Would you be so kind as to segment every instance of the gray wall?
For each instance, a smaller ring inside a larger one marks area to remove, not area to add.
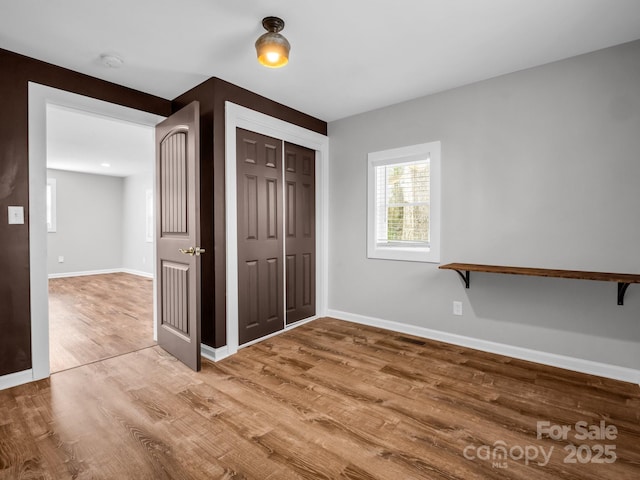
[[[153,264],[154,244],[146,241],[146,191],[153,189],[153,173],[144,173],[124,178],[123,207],[123,249],[122,266],[126,269],[148,274],[153,274]]]
[[[47,178],[55,178],[57,183],[57,232],[48,234],[48,274],[57,274],[94,271],[98,270],[121,269],[152,275],[154,244],[146,241],[146,189],[153,189],[153,173],[145,173],[124,178],[47,169]],[[57,263],[60,255],[65,257],[64,263]]]
[[[522,71],[330,123],[331,154],[330,175],[330,256],[329,305],[331,309],[542,351],[640,369],[640,285],[630,285],[623,308],[616,304],[616,283],[482,274],[472,274],[471,289],[465,290],[455,272],[437,270],[439,265],[366,259],[366,166],[368,152],[438,140],[442,141],[442,263],[457,262],[632,273],[640,274],[640,42],[635,42],[532,69]],[[452,300],[463,301],[464,316],[452,316]]]
[[[122,268],[122,223],[123,199],[123,178],[79,173],[57,170],[47,170],[47,177],[56,179],[57,199],[57,232],[48,234],[48,273],[52,274]],[[58,256],[64,256],[64,263],[58,263]]]

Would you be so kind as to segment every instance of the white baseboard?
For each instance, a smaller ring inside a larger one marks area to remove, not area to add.
[[[154,277],[153,273],[146,272],[138,270],[131,269],[125,268],[121,268],[120,272],[138,276],[146,278],[153,279]]]
[[[116,269],[104,269],[100,270],[80,271],[74,272],[56,273],[52,273],[48,274],[48,279],[59,278],[63,278],[83,276],[100,275],[106,274],[121,273],[126,273],[130,274],[144,277],[149,278],[153,278],[153,274],[136,270],[123,268],[118,268]]]
[[[416,336],[483,351],[564,369],[637,384],[640,384],[640,370],[582,359],[489,341],[430,329],[412,325],[330,309],[327,313],[329,317]]]
[[[33,369],[23,371],[14,373],[2,376],[0,376],[0,390],[11,388],[20,385],[30,382],[34,380],[33,375]]]
[[[56,273],[52,273],[48,274],[48,278],[62,278],[82,276],[99,275],[105,274],[120,273],[122,272],[122,269],[104,269],[100,270],[80,271],[74,272]]]
[[[201,356],[211,361],[216,362],[221,360],[229,356],[229,351],[227,345],[219,348],[215,348],[201,343]]]

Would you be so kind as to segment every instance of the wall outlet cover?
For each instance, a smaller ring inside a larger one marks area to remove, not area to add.
[[[463,315],[462,310],[462,302],[458,301],[454,301],[453,304],[453,314],[459,316]]]

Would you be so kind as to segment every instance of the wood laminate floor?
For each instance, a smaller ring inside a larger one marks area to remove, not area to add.
[[[50,360],[52,372],[56,372],[154,345],[153,336],[153,303],[152,280],[144,277],[122,273],[49,279],[49,290]]]
[[[0,392],[0,479],[7,479],[306,479],[397,480],[420,479],[523,479],[628,480],[640,478],[640,388],[636,385],[603,379],[331,319],[320,319],[245,349],[216,364],[204,360],[202,372],[194,373],[156,346],[55,374],[49,379]],[[617,428],[615,439],[578,440],[575,423]],[[572,426],[565,439],[537,438],[537,422]],[[600,444],[609,459],[616,455],[614,463],[587,463],[598,455]],[[545,464],[541,448],[551,459]],[[574,446],[580,457],[569,456]]]

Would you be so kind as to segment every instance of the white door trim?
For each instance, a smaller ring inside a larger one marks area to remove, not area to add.
[[[46,107],[48,103],[69,107],[155,127],[164,117],[38,84],[29,81],[29,228],[31,323],[32,373],[29,381],[45,378],[50,376],[47,255],[46,200]]]
[[[226,331],[227,341],[226,350],[229,355],[236,353],[239,347],[238,317],[237,224],[236,148],[236,128],[241,128],[316,150],[316,317],[325,316],[327,308],[328,250],[328,174],[329,143],[328,137],[312,131],[229,102],[225,102],[225,194],[226,238]]]

